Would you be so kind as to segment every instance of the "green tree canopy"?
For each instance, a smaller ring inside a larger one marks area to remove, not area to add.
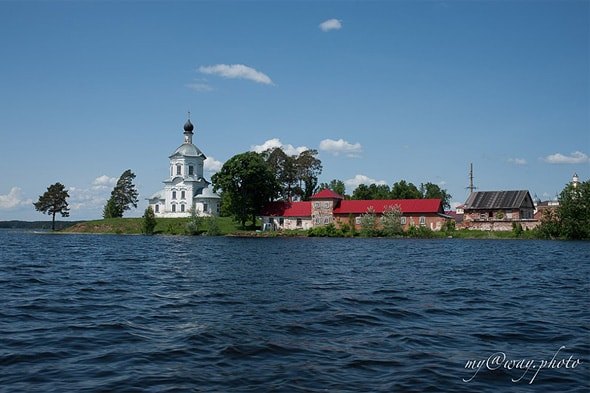
[[[103,218],[116,218],[123,217],[124,211],[129,210],[130,205],[137,209],[138,197],[138,193],[132,180],[137,176],[128,168],[120,177],[111,193],[111,197],[107,202],[103,210]]]
[[[428,182],[425,184],[421,183],[420,187],[420,191],[422,195],[422,198],[427,199],[441,199],[442,203],[443,209],[450,209],[450,201],[452,196],[446,192],[446,190],[441,189],[438,185]]]
[[[318,192],[324,190],[324,189],[328,189],[336,193],[345,197],[345,190],[346,190],[344,182],[340,180],[334,179],[333,179],[328,183],[321,183],[318,187]]]
[[[68,191],[65,190],[65,186],[58,182],[48,187],[45,193],[39,197],[38,202],[32,203],[37,211],[51,215],[52,215],[52,230],[55,230],[55,218],[56,214],[61,214],[62,217],[69,217],[69,207],[67,201],[69,197]]]
[[[246,221],[250,218],[254,225],[256,218],[266,203],[276,197],[280,188],[277,180],[270,166],[264,159],[264,155],[254,152],[247,152],[234,156],[225,162],[221,170],[212,176],[213,191],[222,190],[222,200],[224,212],[232,216],[245,227]]]
[[[590,239],[590,181],[579,182],[576,186],[570,183],[561,192],[559,198],[559,205],[557,208],[557,214],[561,222],[560,228],[563,236],[569,239]]]
[[[422,199],[422,193],[418,189],[413,183],[408,183],[404,180],[394,183],[390,194],[391,199]]]
[[[289,200],[294,196],[298,196],[303,200],[308,200],[317,189],[318,177],[321,173],[322,169],[321,161],[315,157],[318,153],[317,150],[306,150],[295,156],[289,156],[279,147],[264,151],[262,154],[274,174],[279,187],[279,195],[282,199]]]

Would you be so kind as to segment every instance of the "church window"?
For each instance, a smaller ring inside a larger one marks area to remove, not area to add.
[[[176,191],[172,191],[172,199],[176,199]]]
[[[280,217],[282,218],[279,218],[279,225],[282,226],[284,225],[284,218]]]
[[[203,211],[206,212],[208,211],[208,207],[207,203],[204,203],[203,206]]]
[[[320,202],[316,202],[318,201],[314,202],[314,208],[320,208]]]
[[[155,206],[155,212],[158,213],[159,211],[159,206],[157,203]]]
[[[426,224],[426,220],[425,216],[421,216],[419,219],[419,224],[423,226]]]
[[[406,223],[406,217],[401,217],[400,219],[400,223],[403,225],[407,224]]]
[[[183,191],[185,190],[181,191],[181,199],[185,199],[185,191]]]
[[[327,201],[325,202],[324,203],[324,208],[329,209],[330,207],[330,203],[331,202]]]
[[[302,220],[301,218],[297,218],[296,221],[296,225],[297,227],[301,227],[302,225]]]
[[[181,166],[182,165],[178,164],[176,166],[176,173],[177,175],[181,175]]]
[[[180,205],[181,209],[181,212],[184,212],[185,210],[185,205],[183,204]]]
[[[189,165],[189,175],[194,175],[194,167],[191,165]]]
[[[176,206],[174,203],[172,206],[172,212],[176,212]]]

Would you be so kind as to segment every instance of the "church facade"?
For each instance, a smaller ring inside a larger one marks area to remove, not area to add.
[[[206,157],[192,141],[194,127],[189,118],[184,125],[184,143],[177,148],[169,158],[170,162],[169,177],[163,181],[164,185],[163,189],[153,194],[148,200],[149,205],[153,210],[156,217],[190,217],[190,211],[193,206],[199,216],[219,216],[221,197],[207,187],[211,184],[204,178],[203,170]]]

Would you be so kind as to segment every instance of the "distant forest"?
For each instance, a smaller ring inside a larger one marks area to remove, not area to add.
[[[22,221],[15,220],[11,221],[0,221],[0,229],[45,229],[50,230],[52,225],[52,221]],[[55,229],[57,230],[65,228],[84,221],[56,221],[55,225]]]

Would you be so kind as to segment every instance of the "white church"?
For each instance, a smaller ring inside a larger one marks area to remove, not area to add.
[[[190,112],[189,117],[184,126],[184,143],[176,149],[174,153],[169,157],[170,163],[170,169],[169,178],[163,181],[165,187],[151,196],[148,201],[154,212],[156,217],[190,217],[190,209],[194,206],[199,216],[219,216],[221,197],[207,187],[211,184],[203,177],[203,169],[206,156],[192,143],[193,131],[194,127],[190,120]]]

